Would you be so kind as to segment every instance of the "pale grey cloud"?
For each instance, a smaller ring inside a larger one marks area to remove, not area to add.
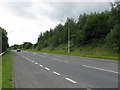
[[[111,9],[110,8],[110,3],[108,2],[51,2],[53,3],[49,3],[54,9],[54,11],[48,12],[44,12],[43,14],[54,20],[55,19],[59,20],[68,18],[69,17],[77,18],[80,14],[86,13],[97,12],[101,12],[107,10]]]
[[[110,3],[108,2],[47,2],[43,3],[46,4],[46,7],[47,8],[48,5],[52,8],[54,9],[49,11],[49,6],[48,9],[45,9],[42,7],[41,6],[42,3],[37,2],[38,7],[35,8],[38,9],[38,13],[41,15],[44,15],[53,20],[61,20],[61,19],[63,20],[69,17],[77,18],[80,14],[87,13],[95,12],[99,12],[107,10],[111,9],[110,8]],[[6,5],[10,11],[11,11],[15,14],[20,16],[23,17],[31,19],[39,19],[36,17],[40,17],[38,16],[33,12],[30,12],[29,8],[30,9],[31,9],[33,5],[33,3],[31,2],[10,2],[6,4]],[[39,11],[39,8],[42,8],[45,10],[42,11]]]
[[[10,45],[17,44],[21,44],[26,41],[29,41],[35,44],[40,33],[55,27],[61,20],[65,21],[67,17],[72,17],[76,19],[77,19],[79,15],[84,13],[99,12],[103,11],[108,10],[110,9],[110,5],[109,2],[5,2],[4,4],[0,3],[0,11],[4,11],[0,14],[0,26],[6,29],[8,33],[9,43]]]
[[[37,19],[36,15],[35,15],[31,12],[28,11],[29,8],[32,7],[32,2],[8,2],[4,3],[4,4],[8,10],[12,12],[12,13],[21,17],[32,19]]]

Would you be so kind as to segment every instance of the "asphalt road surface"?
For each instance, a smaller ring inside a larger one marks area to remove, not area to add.
[[[116,60],[107,60],[94,58],[90,58],[77,56],[64,55],[56,54],[45,53],[37,52],[24,51],[20,52],[12,51],[13,69],[14,87],[17,88],[118,88],[118,74],[119,76],[118,69],[118,61]]]

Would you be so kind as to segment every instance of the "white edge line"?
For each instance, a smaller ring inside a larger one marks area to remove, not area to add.
[[[77,82],[69,78],[64,78],[67,80],[73,83],[77,83]]]
[[[54,74],[59,75],[60,75],[60,74],[54,71],[53,72]]]
[[[115,73],[120,74],[120,73],[115,71],[104,69],[95,67],[84,65],[82,65],[82,66],[95,69],[99,70],[104,71]]]
[[[54,58],[50,58],[53,60],[62,62],[67,63],[68,63],[68,61],[64,61],[59,59]]]

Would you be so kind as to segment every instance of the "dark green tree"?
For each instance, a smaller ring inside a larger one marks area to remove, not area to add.
[[[0,53],[6,51],[8,47],[9,47],[7,34],[6,30],[5,30],[0,27]]]

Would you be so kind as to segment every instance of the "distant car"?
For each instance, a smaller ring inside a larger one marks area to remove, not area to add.
[[[17,49],[17,52],[21,52],[21,50],[19,49]]]

